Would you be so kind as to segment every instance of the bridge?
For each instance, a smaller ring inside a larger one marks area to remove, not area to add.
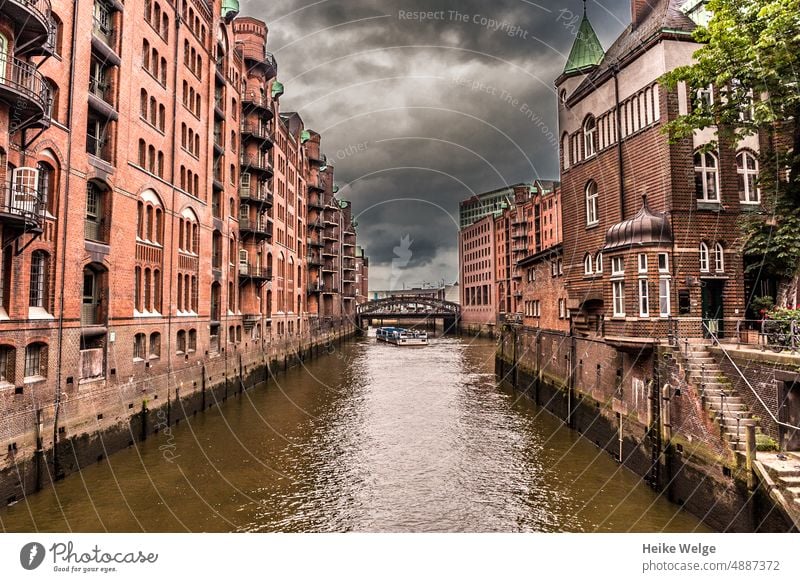
[[[407,324],[438,327],[441,322],[441,328],[445,333],[457,331],[461,308],[459,304],[444,300],[428,295],[396,295],[363,303],[357,306],[356,313],[358,325],[362,330],[371,325]]]

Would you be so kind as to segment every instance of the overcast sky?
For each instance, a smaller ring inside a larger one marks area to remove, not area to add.
[[[457,281],[457,203],[469,195],[523,181],[558,178],[556,102],[552,83],[564,67],[582,12],[583,1],[483,0],[243,0],[240,13],[265,19],[269,28],[268,48],[277,57],[280,79],[287,87],[280,108],[299,111],[308,127],[322,133],[323,150],[334,163],[341,197],[352,200],[359,222],[358,237],[371,259],[371,289]],[[630,21],[630,0],[588,0],[588,14],[605,48]]]

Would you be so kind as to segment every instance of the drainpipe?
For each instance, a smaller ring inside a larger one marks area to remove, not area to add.
[[[176,202],[175,171],[176,164],[175,160],[178,104],[177,73],[173,77],[173,116],[171,146],[173,156],[170,175],[171,193],[171,203],[170,207],[172,215],[170,222],[170,241],[174,241],[176,214],[175,206]],[[173,373],[172,322],[172,314],[174,279],[174,249],[171,250],[169,260],[169,296],[167,320],[167,352],[170,356],[168,358],[168,378],[172,377]],[[174,57],[177,68],[179,62],[180,28],[182,20],[181,11],[176,2],[175,19],[175,42]],[[202,407],[205,409],[205,399]],[[198,288],[199,286],[199,275],[198,277]],[[205,383],[205,373],[203,379]],[[162,312],[164,307],[162,304]]]
[[[619,95],[619,86],[618,75],[619,71],[618,64],[614,64],[611,69],[614,80],[615,100],[615,121],[617,142],[618,164],[619,185],[620,197],[620,221],[625,220],[625,203],[624,168],[624,164],[622,146],[622,125],[620,116],[621,112],[621,107]]]
[[[64,318],[64,301],[65,293],[61,293],[59,299],[57,367],[54,400],[53,437],[53,471],[55,478],[59,478],[59,467],[57,450],[58,442],[58,420],[60,405],[63,352]],[[66,175],[64,183],[64,207],[62,229],[61,254],[61,279],[62,289],[64,286],[66,265],[66,253],[69,210],[71,165],[72,139],[68,139],[67,145],[66,164],[65,171]],[[68,94],[68,101],[66,126],[70,128],[70,137],[73,133],[72,123],[75,86],[75,57],[77,41],[77,26],[80,0],[74,0],[72,16],[73,22],[70,61],[70,90]]]

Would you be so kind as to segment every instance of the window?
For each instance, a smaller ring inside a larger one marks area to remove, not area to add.
[[[612,275],[620,275],[624,274],[624,261],[623,257],[612,257]]]
[[[101,185],[94,182],[87,182],[87,190],[85,220],[85,238],[92,241],[106,242],[108,234],[105,225],[104,214],[105,190]]]
[[[197,333],[196,329],[190,329],[188,337],[188,351],[192,352],[196,351],[197,347]]]
[[[713,202],[719,202],[718,187],[718,174],[717,170],[718,166],[716,156],[710,152],[704,153],[697,152],[694,156],[696,197],[698,201]]]
[[[695,111],[706,111],[713,105],[714,101],[713,91],[711,86],[710,86],[696,90],[694,107]]]
[[[649,317],[649,284],[647,278],[640,278],[638,284],[639,282],[639,307],[640,317]]]
[[[585,158],[591,157],[597,153],[597,126],[596,119],[590,115],[584,123],[584,150]]]
[[[613,312],[614,316],[621,317],[625,317],[624,296],[624,281],[614,281],[612,284]]]
[[[587,253],[584,259],[584,275],[591,275],[593,272],[593,263],[591,255]]]
[[[603,273],[603,256],[602,251],[601,251],[596,254],[595,259],[595,271],[598,275]]]
[[[760,191],[757,185],[758,173],[759,173],[757,160],[753,154],[747,151],[741,151],[736,158],[737,164],[738,186],[740,202],[744,204],[756,204],[760,203]]]
[[[671,315],[671,300],[670,293],[671,281],[667,278],[661,278],[659,281],[659,306],[660,316],[667,317]]]
[[[667,253],[658,253],[658,269],[660,273],[669,273],[669,261]]]
[[[133,357],[134,360],[144,360],[146,353],[146,342],[147,338],[145,333],[137,333],[134,338],[134,342]]]
[[[154,358],[159,358],[161,353],[161,334],[158,332],[154,332],[150,334],[149,351],[149,356],[152,360]]]
[[[724,272],[724,250],[721,244],[717,243],[715,246],[715,252],[714,256],[715,260],[715,272]]]
[[[587,226],[596,225],[599,221],[599,210],[598,205],[599,199],[598,188],[596,182],[590,181],[587,185],[585,190],[586,198],[586,220]]]
[[[700,244],[700,271],[705,272],[703,273],[708,273],[709,269],[708,264],[708,245],[702,241]]]
[[[701,272],[709,272],[709,250],[707,244],[701,241],[699,249],[700,256],[699,260]]]
[[[43,343],[37,342],[31,344],[26,347],[25,358],[25,378],[46,377],[47,373],[47,346]]]
[[[29,303],[29,307],[46,308],[49,263],[47,254],[43,251],[34,251],[31,256]]]
[[[563,298],[559,298],[558,301],[559,318],[561,319],[565,319],[566,317],[566,300]]]
[[[0,383],[9,383],[13,384],[15,381],[15,369],[16,351],[14,347],[6,345],[0,346]]]
[[[638,255],[638,273],[646,274],[648,270],[648,259],[646,254],[642,253]]]
[[[177,348],[176,350],[178,354],[183,354],[186,350],[186,334],[185,330],[178,330],[177,335]]]

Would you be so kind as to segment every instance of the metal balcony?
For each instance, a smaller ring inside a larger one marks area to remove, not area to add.
[[[320,195],[313,195],[309,196],[307,205],[309,209],[317,210],[318,211],[322,211],[325,206]]]
[[[240,130],[243,140],[252,139],[258,142],[261,149],[266,150],[274,146],[273,138],[270,132],[269,128],[257,123],[242,123]]]
[[[278,71],[277,63],[272,53],[268,52],[264,50],[263,44],[256,41],[252,42],[237,43],[241,50],[243,57],[249,66],[264,73],[266,79],[270,79],[276,76]]]
[[[273,234],[273,228],[271,223],[263,219],[255,220],[248,218],[240,218],[239,223],[239,231],[244,234],[249,234],[253,236],[257,239],[263,239],[272,238]]]
[[[273,176],[273,166],[267,157],[263,155],[245,154],[241,154],[240,163],[243,170],[247,170],[260,172],[264,172],[269,176]]]
[[[37,191],[32,189],[10,184],[6,184],[0,192],[0,219],[5,227],[19,230],[35,232],[42,232],[45,212],[45,206]]]
[[[324,187],[321,182],[320,178],[317,175],[316,179],[315,177],[308,178],[307,185],[309,192],[324,192]]]
[[[0,54],[0,70],[4,70],[4,75],[0,75],[0,100],[6,102],[10,107],[13,118],[13,131],[17,131],[31,126],[48,127],[50,121],[48,116],[51,100],[50,92],[43,76],[33,65],[11,56],[4,54]]]
[[[323,282],[314,282],[308,284],[308,290],[309,294],[315,294],[323,292],[325,288]]]
[[[323,248],[325,245],[323,241],[319,238],[316,239],[310,238],[308,240],[308,245],[313,248]]]
[[[272,269],[258,265],[253,265],[241,263],[239,265],[239,274],[240,278],[249,279],[258,282],[263,282],[272,280]]]
[[[318,255],[314,254],[310,254],[306,256],[308,266],[313,267],[320,267],[322,264],[322,259]]]
[[[15,23],[17,31],[14,50],[16,54],[41,54],[46,47],[51,35],[51,5],[50,0],[5,0],[2,4],[2,15]]]
[[[242,102],[245,108],[249,107],[261,110],[262,115],[268,120],[275,116],[271,106],[271,102],[266,96],[254,91],[248,91],[242,94]]]
[[[251,202],[261,203],[270,207],[274,204],[274,197],[273,195],[266,186],[256,186],[252,185],[248,187],[240,186],[239,191],[239,196],[241,200],[245,200]]]

